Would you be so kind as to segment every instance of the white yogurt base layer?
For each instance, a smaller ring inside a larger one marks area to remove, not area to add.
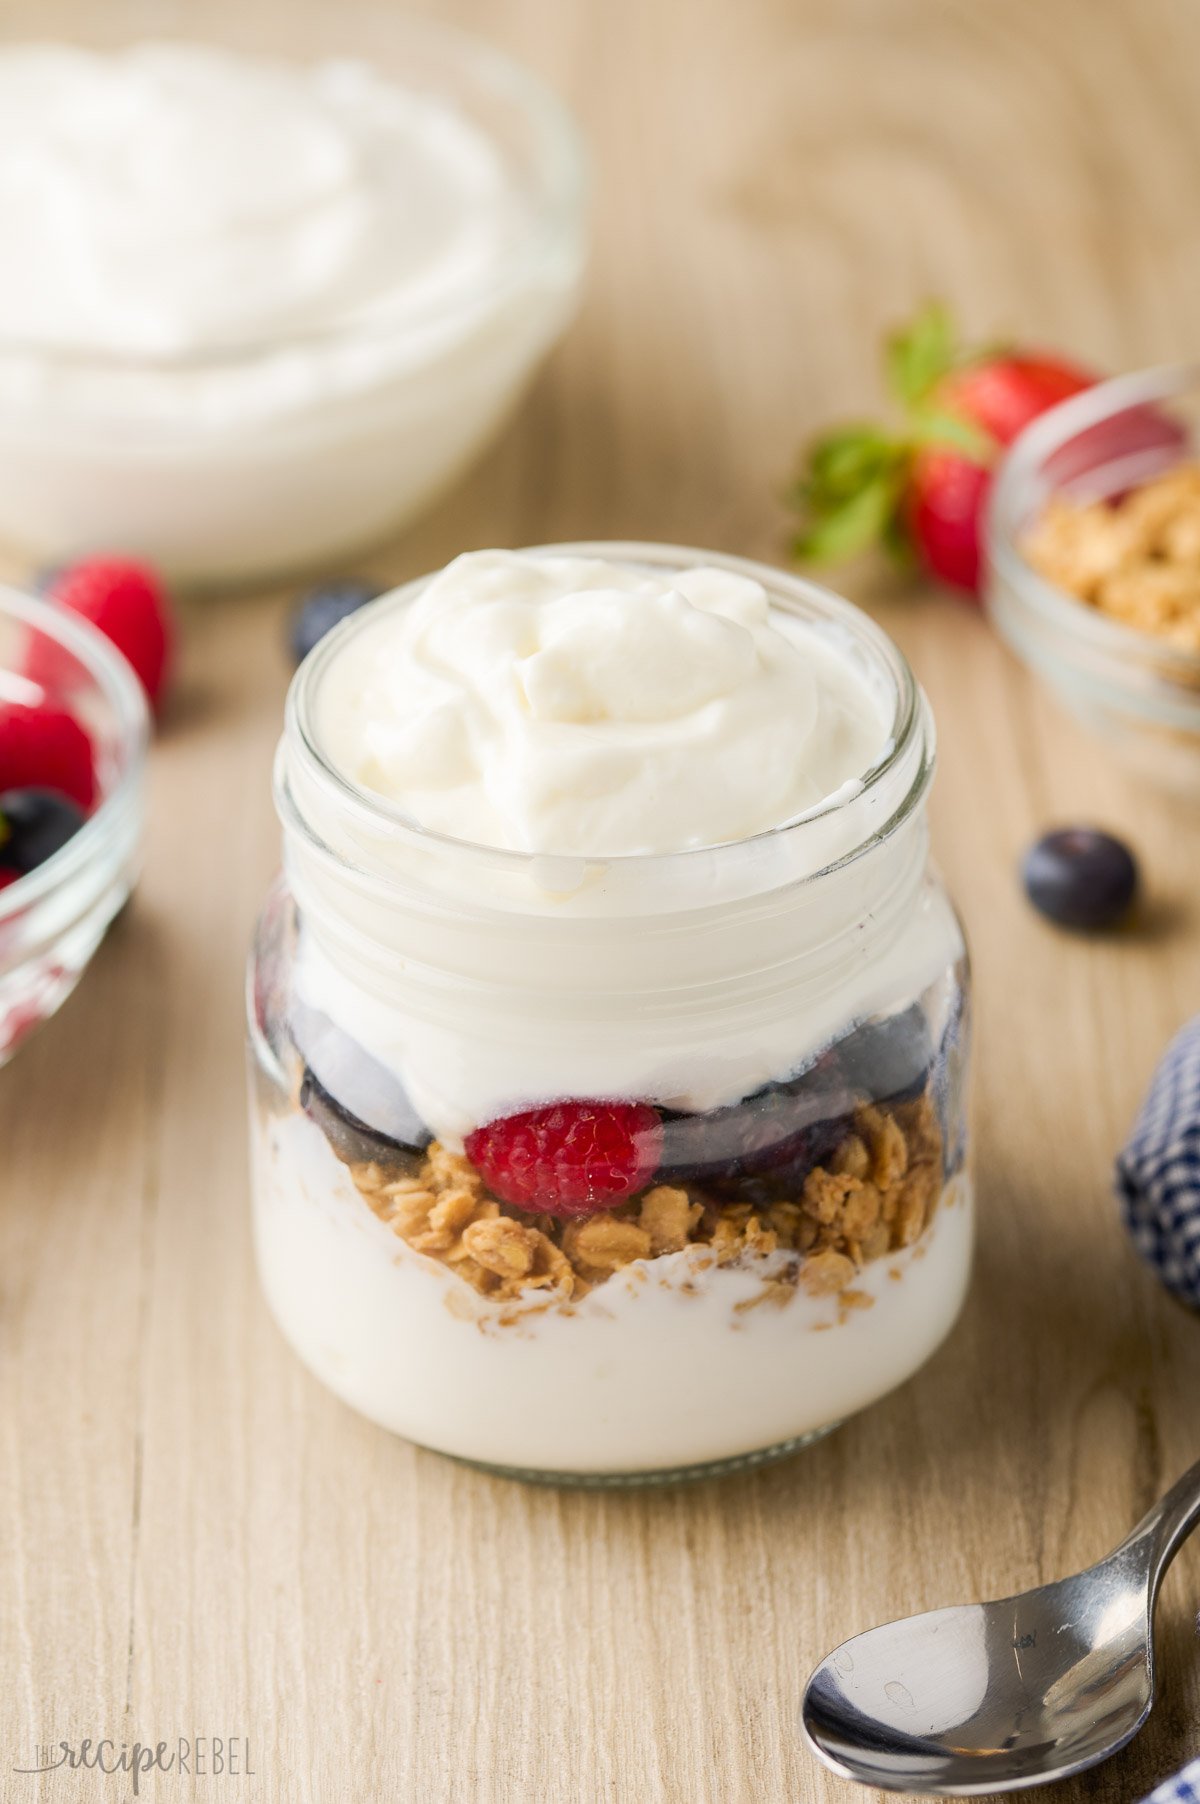
[[[967,1289],[973,1236],[973,1198],[966,1178],[953,1179],[918,1245],[863,1267],[854,1287],[873,1298],[871,1306],[839,1311],[838,1299],[797,1295],[785,1306],[736,1307],[761,1296],[764,1269],[704,1268],[702,1247],[627,1267],[566,1311],[555,1307],[501,1323],[513,1307],[490,1305],[439,1264],[409,1249],[367,1206],[316,1126],[300,1115],[262,1119],[255,1135],[255,1236],[262,1284],[276,1320],[299,1357],[340,1398],[380,1425],[442,1453],[524,1470],[587,1475],[663,1470],[750,1455],[832,1425],[896,1388],[923,1365],[952,1328]]]
[[[183,42],[96,53],[53,43],[0,50],[0,231],[9,271],[0,300],[0,533],[55,556],[107,545],[154,558],[174,576],[223,579],[292,568],[380,534],[445,484],[494,427],[565,318],[579,270],[580,241],[549,249],[533,188],[506,149],[418,62],[406,82],[354,61],[293,65]],[[395,62],[405,68],[405,33],[398,33]]]

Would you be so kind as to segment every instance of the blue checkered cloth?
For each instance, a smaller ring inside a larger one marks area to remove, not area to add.
[[[1200,1309],[1200,1017],[1196,1017],[1175,1036],[1159,1064],[1129,1140],[1116,1162],[1116,1185],[1127,1227],[1137,1248],[1172,1293],[1191,1308]]]
[[[1143,1800],[1141,1804],[1200,1804],[1200,1760],[1192,1763],[1172,1778],[1167,1780]]]
[[[1127,1227],[1136,1247],[1164,1283],[1183,1303],[1200,1310],[1200,1020],[1198,1016],[1177,1034],[1158,1065],[1129,1140],[1116,1162],[1116,1186]],[[1157,1788],[1142,1804],[1200,1804],[1200,1759]]]

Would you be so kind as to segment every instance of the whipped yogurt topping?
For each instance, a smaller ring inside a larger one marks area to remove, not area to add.
[[[389,82],[365,65],[348,62],[290,66],[190,44],[146,44],[108,55],[57,45],[21,46],[0,52],[0,240],[6,248],[6,279],[0,287],[0,339],[35,348],[146,357],[202,353],[380,319],[393,322],[428,312],[485,284],[527,223],[497,147],[448,101]]]
[[[398,804],[418,824],[460,839],[525,852],[593,857],[667,853],[741,840],[792,820],[858,782],[885,750],[890,728],[888,702],[829,636],[772,610],[764,587],[752,578],[714,566],[663,574],[593,558],[493,551],[462,555],[427,586],[409,608],[382,613],[350,635],[319,687],[317,729],[327,756],[356,783]]]

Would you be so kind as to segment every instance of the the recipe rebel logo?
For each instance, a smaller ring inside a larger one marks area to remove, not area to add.
[[[249,1736],[178,1735],[173,1738],[149,1742],[87,1737],[76,1741],[60,1740],[36,1746],[31,1758],[13,1762],[13,1774],[34,1777],[60,1772],[90,1772],[127,1783],[115,1796],[139,1798],[143,1781],[152,1774],[201,1779],[242,1779],[256,1776]]]

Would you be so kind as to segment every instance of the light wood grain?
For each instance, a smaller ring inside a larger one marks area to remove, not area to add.
[[[897,634],[929,689],[942,731],[935,842],[973,942],[978,988],[977,1152],[983,1232],[971,1304],[949,1347],[904,1392],[789,1464],[740,1479],[657,1495],[558,1495],[491,1480],[383,1436],[328,1398],[287,1353],[258,1296],[249,1248],[240,1010],[242,953],[277,851],[267,775],[284,690],[280,595],[192,608],[179,701],[154,754],[146,878],[74,999],[0,1078],[0,1797],[60,1804],[126,1795],[97,1779],[17,1780],[9,1767],[57,1737],[249,1736],[254,1778],[150,1783],[144,1796],[337,1804],[369,1799],[490,1804],[732,1804],[849,1798],[799,1747],[793,1726],[804,1675],[830,1644],[877,1618],[1044,1580],[1099,1555],[1199,1448],[1200,1324],[1166,1301],[1126,1247],[1107,1188],[1110,1162],[1166,1036],[1200,1001],[1199,815],[1133,786],[1034,689],[972,612],[933,595],[903,594],[866,567],[848,585]],[[824,418],[874,404],[877,334],[929,291],[945,293],[974,332],[1011,328],[1115,368],[1194,352],[1200,245],[1193,216],[1200,155],[1200,12],[1178,0],[468,0],[435,9],[486,32],[550,76],[578,110],[596,152],[595,258],[582,317],[503,442],[433,517],[367,566],[400,578],[474,545],[635,534],[782,558],[785,526],[776,499],[798,438]],[[1013,862],[1035,828],[1078,815],[1127,832],[1144,859],[1150,902],[1142,931],[1095,946],[1055,936],[1020,901]],[[1171,1574],[1161,1608],[1163,1701],[1131,1751],[1058,1797],[1125,1804],[1200,1746],[1200,1554],[1192,1549]],[[7,0],[4,30],[116,29],[82,0]],[[240,27],[304,42],[339,9],[298,0],[241,10]],[[140,28],[221,32],[239,8],[133,5]]]

